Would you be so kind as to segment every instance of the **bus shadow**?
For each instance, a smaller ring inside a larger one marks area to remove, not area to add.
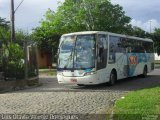
[[[159,86],[160,86],[160,75],[150,75],[145,78],[141,78],[140,76],[134,77],[118,80],[114,86],[110,86],[106,83],[98,85],[94,85],[79,87],[76,88],[76,87],[73,89],[79,90],[77,89],[82,90],[96,90],[100,91],[107,90],[122,91],[130,91],[137,90],[141,89],[154,87]]]
[[[26,89],[17,91],[11,91],[14,93],[34,92],[102,92],[113,91],[124,92],[143,89],[148,88],[159,86],[160,88],[160,75],[148,75],[148,77],[144,78],[139,77],[125,78],[127,79],[118,80],[114,86],[109,86],[107,83],[103,84],[96,85],[80,86],[72,85],[66,86],[68,85],[62,85],[58,84],[57,80],[55,79],[51,79],[47,78],[45,81],[43,78],[44,83],[43,81],[40,86]]]

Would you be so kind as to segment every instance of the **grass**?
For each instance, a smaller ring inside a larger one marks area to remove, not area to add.
[[[160,64],[155,64],[155,68],[158,68],[156,69],[160,68]]]
[[[155,60],[155,68],[160,68],[160,60]]]
[[[155,64],[160,64],[160,60],[155,60]]]
[[[39,74],[41,75],[54,76],[55,76],[57,72],[56,73],[56,69],[39,69]]]
[[[156,88],[152,88],[140,90],[128,93],[123,99],[118,100],[115,104],[114,109],[113,107],[114,114],[113,118],[115,119],[113,120],[142,120],[142,119],[146,120],[146,119],[150,120],[151,119],[158,120],[160,116],[160,87],[154,87]]]

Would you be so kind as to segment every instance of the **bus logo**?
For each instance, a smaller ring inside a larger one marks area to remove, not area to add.
[[[138,57],[136,56],[130,56],[129,59],[129,64],[133,65],[137,65],[138,63]]]

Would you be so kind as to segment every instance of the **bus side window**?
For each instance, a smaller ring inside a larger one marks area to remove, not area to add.
[[[132,48],[130,47],[128,47],[128,53],[132,53]]]
[[[118,41],[121,39],[119,37],[113,36],[109,36],[109,64],[111,64],[115,63],[116,59],[116,52],[118,48]]]
[[[146,53],[153,53],[153,43],[151,42],[146,42],[146,41],[142,43],[143,45],[144,50],[145,48]]]

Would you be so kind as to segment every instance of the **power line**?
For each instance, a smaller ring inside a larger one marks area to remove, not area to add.
[[[150,26],[150,34],[152,31],[152,25],[151,27],[152,20],[149,20]]]
[[[14,13],[15,13],[24,1],[25,0],[22,0],[15,10],[14,9]]]

